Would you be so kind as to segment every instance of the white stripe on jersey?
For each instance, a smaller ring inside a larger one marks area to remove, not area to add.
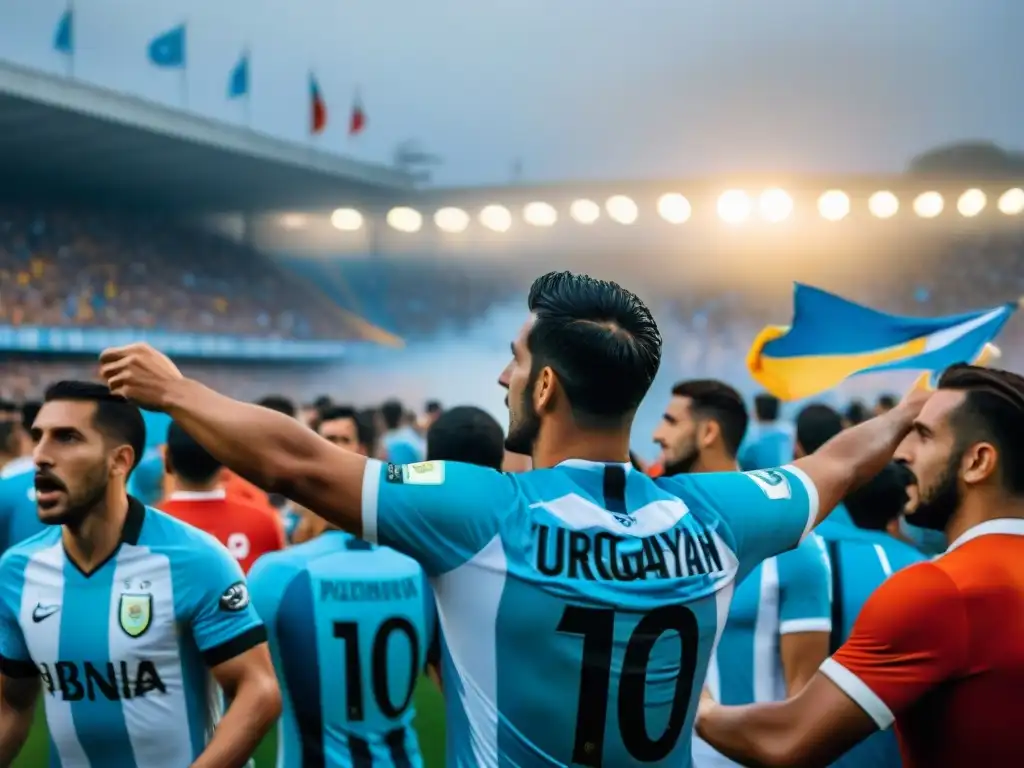
[[[754,703],[777,701],[785,699],[784,687],[780,679],[778,642],[779,638],[779,614],[780,604],[778,567],[776,557],[771,557],[764,561],[761,569],[760,598],[754,630],[753,685]]]
[[[530,508],[540,508],[559,518],[565,525],[573,529],[600,528],[620,534],[639,538],[664,532],[675,527],[681,518],[688,514],[688,507],[680,499],[663,499],[652,502],[629,512],[618,515],[575,493],[570,493],[557,499],[532,503]],[[622,524],[618,517],[629,517],[629,525]]]

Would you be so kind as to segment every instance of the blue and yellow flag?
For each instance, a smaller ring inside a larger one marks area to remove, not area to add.
[[[822,290],[797,283],[795,290],[793,323],[790,327],[768,325],[756,338],[748,355],[747,364],[753,378],[773,394],[784,400],[794,400],[816,395],[837,385],[847,378],[858,373],[898,370],[940,371],[954,364],[978,360],[1018,306],[1015,302],[969,313],[933,319],[895,316],[864,307]]]

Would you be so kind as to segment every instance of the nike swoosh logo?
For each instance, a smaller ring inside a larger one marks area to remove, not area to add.
[[[55,614],[60,610],[60,605],[52,605],[44,606],[38,603],[32,614],[32,618],[35,623],[38,623]]]

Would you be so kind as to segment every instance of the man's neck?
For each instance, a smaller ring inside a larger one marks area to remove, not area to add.
[[[123,493],[114,501],[103,500],[87,514],[78,526],[63,525],[62,536],[65,550],[83,572],[90,573],[100,564],[110,557],[120,543],[128,511],[128,497]]]
[[[957,512],[951,519],[945,530],[947,541],[950,545],[973,527],[991,520],[1011,518],[1024,519],[1024,500],[1010,497],[993,490],[971,494],[971,498],[965,498]]]
[[[701,454],[689,472],[691,473],[739,472],[739,467],[736,458],[716,453],[709,454]]]
[[[542,433],[535,442],[532,457],[533,469],[550,468],[566,460],[573,459],[603,463],[629,463],[629,432],[614,432],[581,431],[560,435],[560,439],[549,439]]]

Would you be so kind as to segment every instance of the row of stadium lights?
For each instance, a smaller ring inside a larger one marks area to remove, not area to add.
[[[789,218],[794,208],[792,197],[782,189],[767,189],[755,199],[744,190],[729,190],[720,195],[717,202],[717,214],[726,224],[742,224],[756,212],[768,223],[777,223]],[[686,197],[676,192],[661,195],[657,203],[657,210],[662,219],[671,224],[683,224],[691,218],[692,206]],[[818,213],[827,221],[840,221],[851,213],[851,197],[839,190],[828,190],[818,198]],[[632,225],[639,218],[639,207],[631,197],[616,194],[605,201],[604,212],[612,220],[622,225]],[[470,226],[472,216],[463,208],[445,207],[434,212],[433,219],[436,227],[443,232],[455,234],[463,232]],[[405,233],[417,233],[423,226],[423,215],[414,208],[401,206],[390,209],[386,216],[387,224],[394,230]],[[492,204],[479,210],[478,221],[482,226],[495,232],[506,232],[513,226],[513,215],[508,207]],[[524,222],[535,227],[550,227],[558,222],[558,212],[551,204],[537,201],[526,204],[521,212]],[[879,219],[892,219],[900,210],[900,199],[892,191],[877,191],[868,199],[867,206],[869,213]],[[912,204],[914,213],[922,219],[938,217],[945,210],[945,200],[939,192],[928,191],[917,195]],[[957,210],[964,217],[975,217],[984,211],[988,203],[986,194],[977,188],[964,191],[957,200]],[[569,207],[569,214],[578,224],[591,225],[601,217],[602,207],[591,199],[577,199]],[[357,209],[339,207],[331,216],[331,224],[340,231],[358,231],[364,225],[364,217]],[[1006,216],[1024,214],[1024,190],[1015,188],[1006,191],[998,198],[997,209]],[[304,218],[295,214],[284,217],[283,223],[288,229],[304,226]]]

